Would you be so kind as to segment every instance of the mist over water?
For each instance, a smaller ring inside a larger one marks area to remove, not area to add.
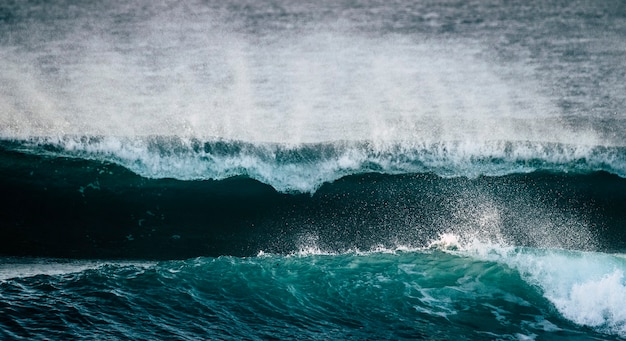
[[[626,211],[626,3],[622,1],[366,1],[147,1],[0,1],[0,190],[6,199],[0,209],[0,339],[259,339],[618,339],[626,337]]]
[[[254,142],[302,143],[343,141],[406,142],[457,141],[542,141],[594,145],[624,145],[621,129],[596,127],[590,117],[621,124],[624,113],[613,111],[624,102],[623,85],[615,76],[625,69],[617,61],[626,46],[609,30],[600,35],[594,30],[583,31],[588,36],[562,41],[565,49],[559,59],[544,52],[555,53],[555,48],[541,46],[548,39],[558,45],[557,37],[575,35],[567,29],[569,16],[588,15],[581,5],[582,14],[562,12],[561,29],[550,14],[539,11],[539,27],[519,27],[522,18],[498,18],[498,8],[473,4],[367,4],[355,7],[341,3],[328,7],[294,3],[267,5],[233,2],[226,4],[207,2],[177,4],[154,2],[116,2],[108,4],[50,4],[5,6],[3,25],[5,33],[0,50],[3,61],[0,94],[0,135],[5,138],[75,135],[121,136],[169,135]],[[568,54],[568,45],[577,46],[591,64]],[[598,34],[610,53],[598,54]],[[403,20],[389,15],[392,10],[404,15]],[[593,105],[599,95],[603,95],[603,106]],[[591,17],[590,22],[605,20]],[[603,16],[610,15],[608,5]]]

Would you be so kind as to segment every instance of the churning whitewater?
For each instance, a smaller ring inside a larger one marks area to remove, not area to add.
[[[513,4],[494,1],[318,1],[111,1],[104,3],[58,0],[42,2],[28,0],[0,4],[0,187],[5,199],[0,207],[0,338],[54,340],[77,339],[406,339],[463,340],[626,339],[626,72],[626,5],[621,1],[533,1]]]

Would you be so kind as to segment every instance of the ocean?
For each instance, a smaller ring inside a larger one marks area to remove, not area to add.
[[[0,339],[15,340],[204,340],[412,340],[618,340],[626,338],[626,16],[624,1],[353,1],[245,0],[135,1],[25,0],[0,3],[0,190],[4,198],[0,208]]]

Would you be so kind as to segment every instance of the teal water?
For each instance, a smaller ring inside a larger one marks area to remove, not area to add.
[[[29,340],[104,339],[396,339],[485,340],[626,339],[624,256],[626,249],[626,63],[626,4],[621,0],[504,2],[498,1],[249,1],[245,0],[135,1],[24,0],[0,2],[0,191],[5,199],[0,206],[0,338]]]
[[[448,251],[435,248],[421,251],[382,251],[362,253],[325,254],[313,249],[289,256],[267,255],[245,258],[225,257],[163,262],[125,262],[6,259],[0,271],[3,318],[0,333],[10,339],[83,338],[108,339],[327,339],[331,338],[348,339],[613,339],[626,336],[626,289],[623,276],[626,260],[622,256],[540,249],[519,249],[482,246],[480,250]]]
[[[245,258],[225,257],[163,262],[125,262],[5,259],[0,273],[3,316],[1,333],[5,337],[18,339],[73,338],[151,339],[156,338],[194,339],[199,338],[222,339],[491,339],[610,339],[624,336],[626,290],[623,277],[626,261],[622,256],[552,250],[500,248],[490,245],[472,250],[448,251],[435,248],[421,251],[382,251],[362,253],[326,254],[314,249],[287,256],[267,255]]]

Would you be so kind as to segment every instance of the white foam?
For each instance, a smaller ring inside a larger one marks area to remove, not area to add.
[[[390,174],[431,172],[446,177],[464,176],[474,178],[482,175],[497,176],[515,173],[531,172],[538,169],[564,172],[577,171],[585,172],[603,170],[626,177],[626,156],[621,149],[595,146],[554,144],[537,142],[487,141],[472,143],[461,141],[442,141],[434,143],[401,142],[389,143],[336,141],[324,144],[291,145],[287,144],[249,143],[239,149],[242,141],[205,140],[176,137],[121,137],[105,136],[85,139],[82,135],[31,139],[35,151],[41,150],[36,145],[50,144],[55,146],[55,153],[66,156],[112,162],[121,165],[142,176],[150,178],[174,178],[182,180],[223,179],[234,176],[245,175],[270,185],[280,191],[313,192],[326,182],[331,182],[347,175],[369,172],[378,172]],[[209,144],[214,143],[231,144],[235,151],[216,153],[202,148],[205,142]],[[302,152],[305,156],[301,158],[289,159],[284,153],[297,155]],[[332,151],[317,151],[316,146],[328,149]]]
[[[432,241],[427,248],[431,248],[445,250],[457,250],[461,248],[462,244],[459,238],[456,234],[450,233],[444,233],[439,236],[439,239]]]
[[[579,324],[599,328],[611,332],[617,332],[621,337],[626,337],[626,284],[623,269],[617,269],[610,273],[606,273],[600,278],[595,278],[578,282],[573,284],[568,294],[564,295],[553,295],[552,300],[565,317]]]
[[[527,282],[540,288],[544,295],[564,317],[579,325],[591,327],[601,332],[626,337],[626,282],[624,275],[626,268],[626,259],[621,255],[553,249],[539,249],[517,248],[475,241],[460,247],[461,252],[483,260],[499,262],[516,269]]]

